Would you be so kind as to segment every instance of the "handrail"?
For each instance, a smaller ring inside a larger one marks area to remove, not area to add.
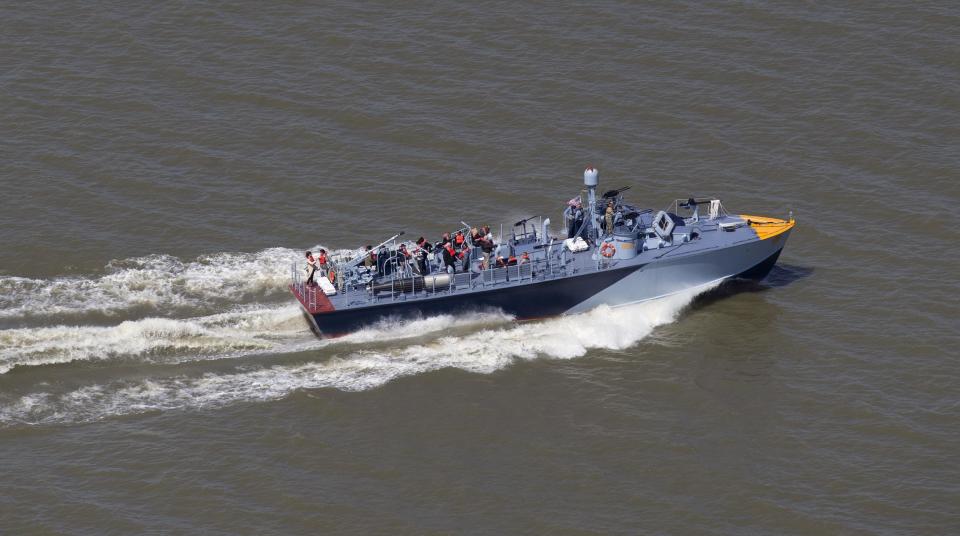
[[[506,266],[496,267],[491,258],[488,266],[485,270],[450,273],[450,282],[445,291],[450,294],[460,293],[474,288],[526,283],[553,279],[568,272],[568,261],[565,247],[555,248],[552,242],[548,247],[530,252],[533,256],[529,260]],[[329,270],[337,275],[337,289],[340,295],[337,301],[347,307],[357,305],[423,298],[431,294],[425,287],[404,293],[398,286],[403,284],[402,280],[413,276],[409,267],[401,264],[389,274],[390,292],[377,293],[365,292],[371,290],[370,286],[357,284],[347,280],[346,275],[350,263],[339,262],[330,264]],[[291,287],[308,310],[315,310],[318,305],[317,289],[307,287],[297,261],[290,264],[291,276]],[[435,270],[434,274],[446,273],[442,270]],[[433,293],[440,291],[434,287]]]

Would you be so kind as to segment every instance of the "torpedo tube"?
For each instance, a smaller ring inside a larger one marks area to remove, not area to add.
[[[450,285],[452,277],[448,274],[434,274],[436,275],[420,276],[410,278],[398,279],[375,284],[367,288],[375,294],[388,293],[405,293],[418,292],[424,290],[428,292],[434,292],[447,289]]]

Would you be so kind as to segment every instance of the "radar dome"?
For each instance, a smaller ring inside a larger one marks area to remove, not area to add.
[[[599,173],[597,169],[592,166],[587,166],[584,172],[584,184],[589,187],[594,187],[598,185]]]

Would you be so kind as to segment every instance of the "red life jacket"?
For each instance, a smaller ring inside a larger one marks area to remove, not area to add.
[[[462,234],[457,234],[455,238],[457,246],[464,244],[465,238]]]
[[[327,263],[327,257],[325,254],[321,254],[318,259],[318,262],[320,266],[325,266]]]

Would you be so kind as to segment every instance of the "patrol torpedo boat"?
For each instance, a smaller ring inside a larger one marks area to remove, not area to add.
[[[508,232],[495,236],[486,228],[473,228],[465,223],[435,243],[407,240],[403,231],[374,246],[337,252],[317,263],[311,256],[305,275],[298,262],[293,265],[290,289],[302,306],[315,332],[324,338],[347,334],[368,326],[444,314],[499,310],[519,320],[582,313],[602,304],[617,307],[663,297],[690,288],[734,278],[763,279],[774,266],[795,223],[794,219],[728,214],[718,198],[680,198],[665,210],[642,209],[624,200],[625,188],[599,192],[599,171],[589,166],[584,172],[584,187],[563,209],[563,233],[551,233],[549,218],[533,217],[516,222]]]

